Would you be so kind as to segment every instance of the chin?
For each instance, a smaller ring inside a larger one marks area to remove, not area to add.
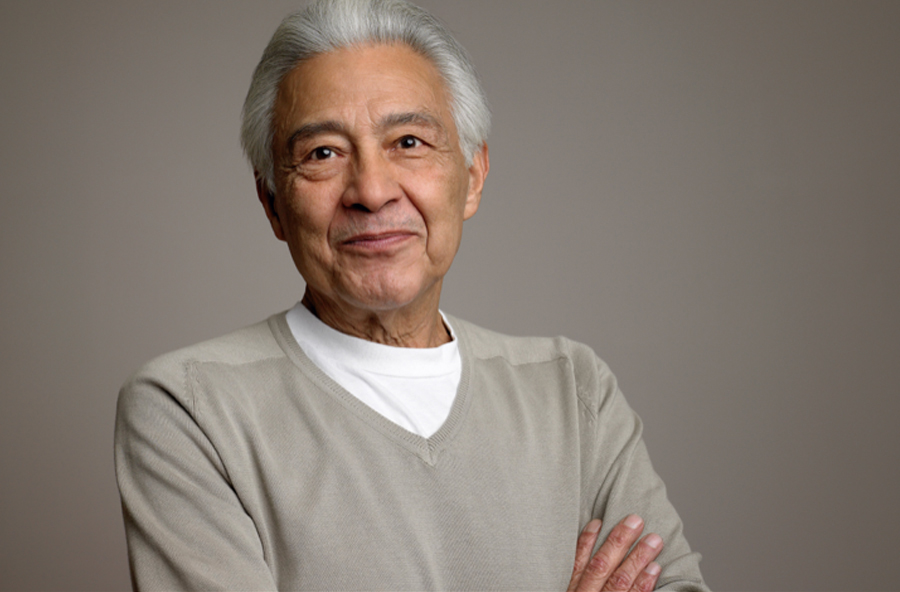
[[[374,311],[388,311],[401,309],[414,302],[416,298],[405,297],[404,295],[388,294],[369,294],[349,299],[355,305],[359,308]]]
[[[364,286],[359,286],[349,294],[350,298],[358,307],[374,311],[387,311],[401,309],[416,302],[428,292],[428,288],[419,282],[411,282],[383,281],[381,282],[371,282]]]

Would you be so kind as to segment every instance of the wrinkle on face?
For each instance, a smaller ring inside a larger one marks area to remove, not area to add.
[[[275,106],[275,129],[276,193],[270,218],[279,228],[307,285],[307,298],[321,314],[354,327],[384,323],[388,317],[405,319],[406,327],[441,324],[437,309],[442,279],[458,250],[463,221],[476,211],[485,169],[468,167],[459,147],[459,140],[443,79],[430,62],[405,45],[367,44],[333,51],[301,63],[282,80]],[[416,314],[429,317],[428,322],[413,318]],[[477,179],[475,191],[469,186],[472,178]],[[406,332],[397,325],[393,334]]]

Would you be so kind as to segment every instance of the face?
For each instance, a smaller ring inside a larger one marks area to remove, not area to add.
[[[275,196],[270,195],[260,182],[257,188],[276,236],[287,242],[295,263],[307,284],[307,293],[320,305],[348,311],[389,311],[409,307],[437,305],[442,280],[460,244],[463,222],[476,212],[488,166],[486,146],[468,167],[461,151],[447,92],[440,74],[430,62],[406,46],[377,44],[335,50],[301,63],[283,79],[275,105],[274,122]]]

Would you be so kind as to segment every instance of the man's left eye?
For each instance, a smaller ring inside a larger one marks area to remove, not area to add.
[[[414,136],[404,136],[398,141],[398,145],[400,148],[407,149],[415,148],[422,145],[422,141]]]

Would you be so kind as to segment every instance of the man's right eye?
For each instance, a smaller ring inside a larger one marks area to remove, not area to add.
[[[311,160],[323,160],[328,159],[334,156],[334,152],[331,148],[325,147],[317,147],[310,153],[309,158]]]

